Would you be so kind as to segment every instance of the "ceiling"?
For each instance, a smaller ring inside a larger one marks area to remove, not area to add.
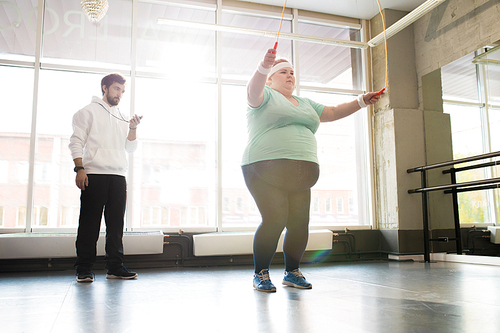
[[[365,19],[371,19],[379,12],[377,0],[289,0],[285,3],[287,7],[326,13],[349,17]],[[405,11],[409,12],[422,4],[426,0],[379,0],[381,5],[382,9],[389,9]],[[283,6],[285,0],[239,0],[241,1],[279,6]]]

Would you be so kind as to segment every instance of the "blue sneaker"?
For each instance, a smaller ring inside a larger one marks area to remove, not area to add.
[[[307,281],[298,268],[294,270],[289,272],[285,271],[284,280],[283,278],[282,284],[288,286],[303,289],[310,289],[312,288],[312,284]]]
[[[276,292],[276,288],[271,281],[269,275],[269,270],[267,269],[262,269],[258,274],[254,274],[253,282],[253,286],[256,290],[264,292]]]

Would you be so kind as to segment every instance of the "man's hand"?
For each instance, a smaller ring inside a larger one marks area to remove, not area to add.
[[[82,190],[85,190],[85,186],[88,186],[88,177],[86,173],[83,169],[77,171],[76,178],[75,182],[77,187]]]
[[[142,118],[142,116],[138,116],[135,114],[131,119],[129,123],[129,128],[133,130],[137,128],[138,124],[139,125]]]

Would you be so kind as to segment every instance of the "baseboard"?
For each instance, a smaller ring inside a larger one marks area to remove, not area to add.
[[[487,265],[500,266],[500,257],[484,256],[466,255],[462,255],[442,253],[430,253],[430,260],[436,262],[452,262],[457,263],[476,264]],[[396,255],[390,254],[387,258],[391,260],[404,261],[410,260],[417,261],[424,261],[424,255]]]

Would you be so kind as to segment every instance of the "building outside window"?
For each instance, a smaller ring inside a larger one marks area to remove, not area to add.
[[[344,212],[344,201],[342,197],[338,197],[340,198],[337,198],[337,213],[339,214],[343,214]]]
[[[330,198],[326,198],[325,201],[325,212],[327,213],[331,213],[332,211],[332,199]]]
[[[316,197],[313,197],[312,200],[311,204],[312,208],[312,212],[315,214],[319,214],[320,212],[320,199]]]
[[[354,214],[355,212],[356,211],[354,198],[350,197],[348,198],[349,212],[350,214]]]
[[[9,161],[7,160],[1,160],[0,158],[0,182],[1,184],[5,184],[9,182]]]

